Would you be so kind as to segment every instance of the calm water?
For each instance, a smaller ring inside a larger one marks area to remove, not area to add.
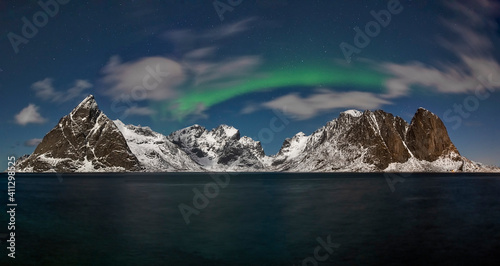
[[[385,178],[378,174],[232,174],[226,188],[219,187],[218,193],[210,187],[208,202],[198,201],[198,210],[193,204],[194,188],[203,193],[205,184],[214,182],[209,174],[168,174],[85,175],[65,175],[60,178],[54,175],[16,175],[16,260],[7,257],[5,236],[1,242],[0,264],[73,265],[294,265],[344,265],[467,265],[496,264],[500,259],[500,176],[488,175],[414,175],[404,178],[404,182],[395,184],[393,193]],[[192,214],[187,225],[179,208],[182,202],[198,214]],[[7,202],[6,176],[2,174],[0,184],[1,202],[5,206]],[[0,216],[0,234],[7,233],[7,214],[4,210]],[[327,242],[328,236],[333,244],[329,253],[319,244],[318,239]],[[319,260],[314,258],[316,248],[318,252]]]

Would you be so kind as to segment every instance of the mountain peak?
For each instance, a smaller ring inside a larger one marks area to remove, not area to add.
[[[224,134],[228,137],[231,138],[238,139],[240,138],[240,134],[238,129],[234,128],[234,127],[223,124],[221,125],[220,125],[216,128],[215,128],[211,131],[219,135],[223,133]]]
[[[85,113],[86,115],[90,114],[94,114],[99,112],[99,109],[97,103],[94,98],[95,97],[91,94],[90,94],[79,104],[75,107],[71,113],[72,117],[78,113]]]
[[[421,107],[420,107],[413,117],[406,135],[407,143],[408,147],[416,158],[428,161],[433,161],[443,155],[460,154],[450,139],[444,124],[438,116],[431,112]]]
[[[366,172],[379,171],[451,171],[477,171],[483,169],[478,165],[461,156],[449,137],[446,128],[438,116],[422,107],[417,110],[410,124],[402,119],[382,110],[369,111],[347,110],[341,113],[339,117],[331,121],[308,136],[300,132],[285,140],[279,152],[272,156],[266,156],[260,142],[244,136],[240,138],[240,132],[236,128],[223,124],[209,131],[197,124],[171,133],[168,137],[146,127],[126,125],[120,120],[111,121],[98,107],[93,95],[89,95],[68,115],[64,116],[54,128],[48,133],[30,156],[19,160],[19,170],[26,172],[43,172],[52,171],[61,172],[130,171],[295,171],[303,172],[356,171]]]
[[[422,115],[429,115],[433,116],[436,120],[436,118],[439,119],[439,117],[437,115],[430,111],[422,107],[419,107],[415,114],[415,116]]]
[[[341,113],[341,114],[350,115],[354,117],[358,117],[362,115],[363,113],[361,111],[353,109],[349,109],[351,110],[347,110]]]
[[[95,104],[96,106],[96,102],[94,96],[91,94],[89,94],[79,105],[79,106],[82,105],[93,105]]]
[[[102,171],[134,171],[139,170],[139,162],[135,155],[131,153],[125,138],[114,123],[104,114],[99,110],[93,95],[89,95],[69,114],[60,119],[59,123],[46,135],[30,157],[22,162],[20,167],[26,169],[36,172],[54,171],[59,172],[76,172],[81,171],[85,172]]]

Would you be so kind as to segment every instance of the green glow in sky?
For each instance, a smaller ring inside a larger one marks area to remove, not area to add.
[[[362,90],[381,90],[383,82],[387,76],[377,72],[356,68],[347,68],[317,66],[269,71],[264,71],[260,77],[248,78],[242,80],[236,85],[224,88],[218,87],[210,87],[196,88],[196,90],[191,90],[175,100],[155,106],[159,115],[163,117],[167,116],[176,119],[181,120],[188,115],[194,113],[201,106],[207,108],[231,99],[248,93],[276,89],[283,89],[297,87],[309,87],[313,89],[319,86],[326,87],[356,87]]]

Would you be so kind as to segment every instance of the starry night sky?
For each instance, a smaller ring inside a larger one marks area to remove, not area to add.
[[[300,131],[309,134],[347,109],[370,110],[383,109],[409,121],[418,107],[424,107],[441,117],[460,152],[469,159],[500,166],[500,126],[498,122],[500,107],[500,29],[500,3],[492,0],[435,1],[425,0],[338,1],[324,0],[246,0],[110,1],[42,0],[46,8],[35,1],[0,1],[0,122],[0,158],[31,153],[38,142],[49,131],[88,94],[93,94],[104,113],[127,124],[146,125],[163,134],[197,123],[210,129],[222,123],[234,126],[244,135],[261,141],[267,154],[277,153],[284,139]]]

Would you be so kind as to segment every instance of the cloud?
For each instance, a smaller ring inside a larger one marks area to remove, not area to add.
[[[69,101],[76,98],[81,98],[84,94],[81,92],[92,87],[91,83],[85,80],[76,80],[73,86],[64,92],[56,91],[53,85],[53,79],[49,78],[45,78],[44,80],[38,81],[32,84],[31,87],[36,92],[36,96],[44,100],[54,102],[58,102],[60,103]]]
[[[89,82],[85,80],[76,80],[74,86],[67,90],[67,91],[63,98],[63,101],[68,101],[77,98],[81,98],[82,95],[84,95],[83,91],[92,87],[93,85]]]
[[[181,29],[168,31],[160,35],[162,38],[175,44],[177,50],[184,51],[193,49],[194,46],[209,46],[209,43],[223,39],[228,38],[246,31],[249,30],[257,19],[253,17],[238,21],[234,23],[224,24],[209,30],[201,31],[197,32],[193,30],[189,29]]]
[[[497,30],[498,26],[491,15],[498,13],[499,5],[491,1],[483,0],[475,2],[471,2],[467,5],[463,3],[452,3],[445,2],[445,6],[455,11],[456,17],[452,19],[448,18],[441,18],[441,25],[455,35],[455,38],[447,39],[438,36],[437,41],[445,50],[453,52],[459,63],[446,63],[436,66],[427,65],[420,62],[411,62],[403,64],[387,63],[381,63],[382,68],[395,77],[386,81],[388,92],[384,97],[389,98],[399,97],[408,94],[412,86],[421,86],[434,89],[440,93],[472,93],[487,76],[491,82],[491,75],[500,73],[500,64],[494,58],[494,45],[488,34]],[[486,86],[491,89],[500,89],[500,84],[489,82]]]
[[[100,81],[106,89],[105,94],[117,98],[125,96],[131,97],[135,100],[163,100],[175,97],[177,94],[175,87],[185,80],[185,74],[182,65],[170,59],[161,56],[147,57],[131,62],[122,63],[119,56],[112,56],[105,67],[100,72],[104,75]]]
[[[25,126],[26,125],[32,123],[42,124],[46,122],[47,120],[48,119],[42,117],[39,113],[38,111],[39,107],[33,104],[29,104],[28,106],[22,109],[19,113],[15,115],[15,121],[17,124]]]
[[[261,58],[258,56],[242,56],[214,63],[202,62],[189,62],[184,66],[194,72],[194,85],[197,86],[205,85],[212,82],[231,79],[236,79],[247,76],[255,71],[257,67],[261,64]]]
[[[52,84],[52,79],[48,78],[45,79],[34,83],[33,83],[31,87],[36,91],[36,96],[45,100],[47,100],[53,98],[56,94],[55,90]]]
[[[383,105],[392,104],[388,100],[382,99],[375,94],[366,92],[359,92],[355,91],[347,92],[337,92],[325,89],[317,89],[313,94],[306,97],[301,97],[296,93],[292,93],[262,104],[261,105],[266,108],[283,110],[288,115],[298,120],[303,120],[311,118],[318,115],[338,109],[342,109],[353,108],[365,110],[366,109],[376,109]],[[243,109],[248,113],[256,110],[256,108],[248,107]]]
[[[241,109],[240,113],[243,114],[249,114],[257,111],[261,109],[261,107],[257,104],[252,103],[254,104],[250,104],[246,105],[243,109]]]
[[[133,106],[124,111],[124,115],[137,115],[144,116],[151,115],[156,113],[157,112],[147,107],[139,107]]]
[[[36,146],[41,143],[42,139],[36,138],[32,138],[34,139],[30,139],[24,142],[24,145],[28,147],[32,147]]]
[[[202,37],[210,39],[220,39],[232,36],[245,31],[249,28],[256,19],[257,18],[249,18],[233,23],[224,24],[212,30],[206,31],[202,36]]]
[[[207,47],[196,49],[187,53],[186,52],[185,58],[190,59],[200,59],[208,57],[214,55],[215,52],[217,48],[212,46],[213,47]]]
[[[450,65],[440,69],[417,62],[408,63],[403,65],[390,63],[383,64],[384,68],[397,77],[392,79],[387,80],[385,85],[389,90],[387,97],[392,98],[406,95],[409,91],[411,85],[418,85],[435,89],[438,93],[468,93],[473,92],[480,83],[479,80],[484,79],[494,73],[500,73],[500,65],[496,62],[492,60],[482,58],[462,56],[463,66],[454,65]],[[491,83],[486,85],[493,88],[500,88],[497,84]]]
[[[493,14],[498,13],[500,9],[500,2],[499,4],[497,0],[476,0],[477,4],[486,11]],[[450,5],[452,5],[452,3],[447,3]]]
[[[159,117],[159,119],[182,119],[188,116],[206,117],[205,110],[211,106],[204,106],[203,99],[194,99],[187,104],[197,108],[185,108],[178,112],[172,111],[188,97],[209,92],[215,94],[220,93],[258,75],[257,71],[262,62],[262,57],[257,55],[236,55],[226,58],[216,54],[220,47],[220,40],[243,32],[249,29],[255,19],[249,18],[235,23],[218,26],[213,29],[196,32],[188,29],[175,30],[164,33],[163,37],[172,42],[177,49],[176,57],[159,56],[139,58],[133,61],[123,62],[119,56],[112,56],[106,65],[101,71],[102,76],[99,81],[99,87],[110,97],[115,101],[141,101],[146,100],[165,103],[166,112],[157,112],[164,116],[174,116],[172,117]],[[130,108],[127,112],[141,114],[149,113],[150,110]]]

